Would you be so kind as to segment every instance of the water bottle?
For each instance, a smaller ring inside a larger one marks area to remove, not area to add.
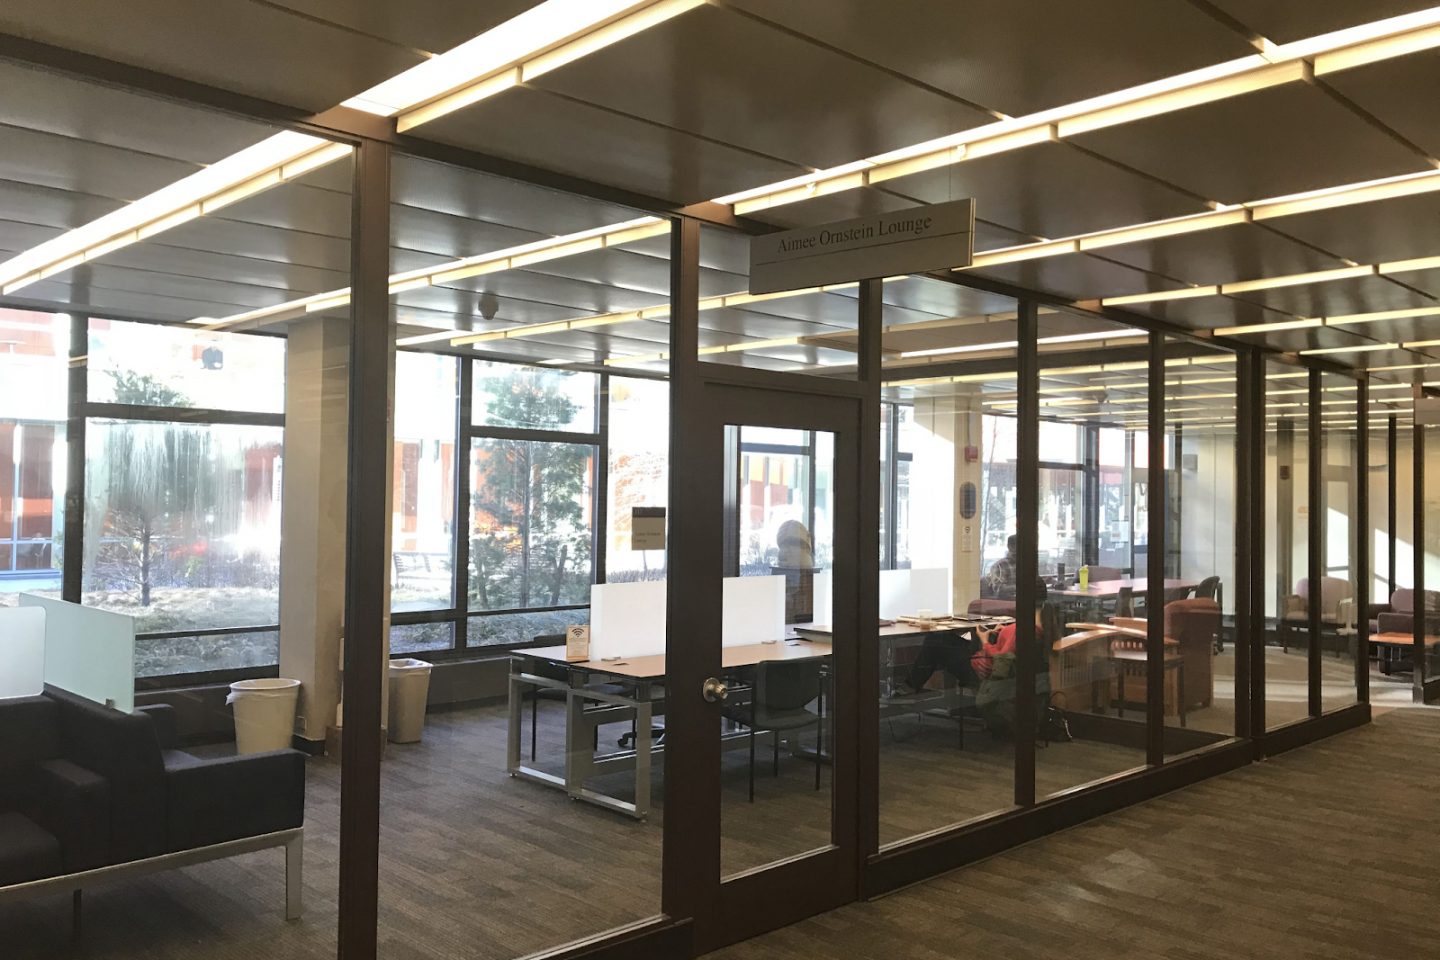
[[[1088,565],[1081,565],[1078,571],[1078,584],[1079,590],[1084,591],[1088,590],[1089,582],[1089,569]]]

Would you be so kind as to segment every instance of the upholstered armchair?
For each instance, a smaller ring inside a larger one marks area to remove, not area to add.
[[[1309,621],[1312,601],[1320,605],[1320,622],[1322,627],[1338,631],[1346,628],[1353,630],[1356,618],[1352,584],[1346,579],[1328,576],[1321,578],[1318,598],[1314,595],[1309,578],[1303,578],[1298,581],[1294,593],[1284,599],[1282,615],[1279,622],[1279,631],[1282,648],[1288,652],[1292,631],[1305,629]]]

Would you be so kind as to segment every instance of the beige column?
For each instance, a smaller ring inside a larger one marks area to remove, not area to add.
[[[981,426],[978,396],[917,397],[914,407],[917,430],[910,480],[911,505],[909,538],[912,567],[919,568],[948,568],[952,574],[952,610],[962,613],[978,595],[979,580],[982,573],[979,502],[982,493],[980,456]],[[975,516],[963,517],[963,485],[967,482],[975,484]]]
[[[341,641],[344,605],[348,439],[349,320],[334,318],[314,318],[293,322],[289,331],[286,370],[285,433],[282,490],[282,522],[280,608],[280,675],[302,681],[296,728],[297,736],[323,744],[328,727],[334,724],[340,696]]]

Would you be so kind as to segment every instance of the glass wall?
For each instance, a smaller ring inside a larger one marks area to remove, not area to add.
[[[638,219],[635,211],[407,156],[395,156],[392,171],[392,268],[411,282],[391,285],[398,335],[392,511],[392,652],[434,663],[423,730],[405,731],[394,698],[403,696],[399,668],[391,685],[390,745],[382,774],[381,921],[416,931],[409,945],[428,956],[457,952],[500,960],[547,950],[658,914],[665,764],[664,518],[645,515],[668,506],[669,386],[656,374],[629,376],[604,360],[656,348],[667,327],[620,311],[668,307],[668,224],[657,220],[639,237],[568,242],[568,236]],[[493,911],[484,933],[456,946],[452,930],[500,892],[524,909]],[[567,659],[566,631],[588,629],[589,656]],[[650,672],[629,673],[621,663],[649,654],[660,664]]]
[[[1356,703],[1355,669],[1361,589],[1358,579],[1357,492],[1361,480],[1356,473],[1357,445],[1361,436],[1355,379],[1340,374],[1327,372],[1321,374],[1322,445],[1314,460],[1321,473],[1321,501],[1322,587],[1318,594],[1321,605],[1321,634],[1318,646],[1321,657],[1321,708],[1326,712]]]
[[[1203,745],[1202,733],[1227,737],[1237,734],[1236,661],[1245,653],[1236,647],[1235,613],[1237,537],[1240,517],[1237,512],[1237,367],[1235,354],[1208,349],[1190,341],[1167,338],[1165,395],[1167,468],[1164,636],[1166,753],[1183,753]]]
[[[1266,364],[1266,490],[1271,492],[1266,497],[1266,590],[1264,599],[1268,627],[1264,660],[1266,692],[1265,719],[1267,730],[1301,719],[1309,715],[1308,676],[1309,623],[1307,602],[1308,584],[1309,449],[1307,413],[1310,403],[1309,371],[1273,362]]]

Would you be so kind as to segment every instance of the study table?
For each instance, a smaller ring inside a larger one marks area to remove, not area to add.
[[[640,819],[647,817],[651,806],[651,757],[665,748],[653,740],[652,727],[656,702],[663,697],[667,657],[663,654],[568,662],[564,645],[518,650],[512,655],[508,689],[507,774],[564,791],[571,797]],[[522,706],[525,694],[540,687],[563,692],[565,704],[565,764],[561,775],[525,763],[522,758]],[[797,636],[773,642],[722,647],[721,670],[739,670],[778,661],[828,660],[832,652],[829,625],[799,624],[792,626]],[[979,618],[918,623],[894,622],[878,627],[882,643],[961,631],[1006,622],[1011,618]],[[631,721],[633,717],[635,734],[633,747],[596,755],[596,730],[601,724]],[[634,802],[619,798],[587,785],[598,773],[634,770]],[[564,668],[565,680],[541,675],[526,667],[534,660]],[[625,686],[620,694],[590,688],[598,679]]]
[[[1138,597],[1144,595],[1148,589],[1148,579],[1142,578],[1127,578],[1090,582],[1083,591],[1077,584],[1059,591],[1062,596],[1074,598],[1098,600],[1112,599],[1118,596],[1122,590],[1128,588]],[[1177,590],[1194,588],[1199,585],[1199,581],[1175,578],[1163,580],[1163,588],[1166,593]]]
[[[650,772],[652,755],[664,747],[653,742],[651,726],[657,687],[663,687],[666,674],[666,656],[662,654],[568,662],[564,645],[518,650],[512,658],[508,694],[509,716],[506,772],[511,776],[564,790],[571,797],[644,820],[651,806]],[[522,701],[528,689],[551,688],[565,693],[565,773],[559,776],[524,763],[521,758]],[[722,670],[738,670],[769,662],[822,660],[831,656],[831,644],[817,639],[800,638],[725,647],[721,651]],[[594,731],[604,723],[630,720],[633,715],[635,734],[634,747],[596,757]],[[587,786],[587,781],[600,772],[634,769],[635,799],[629,802]],[[567,680],[552,679],[525,670],[526,661],[536,660],[566,668]],[[597,677],[619,682],[628,688],[625,693],[611,693],[586,688]]]

